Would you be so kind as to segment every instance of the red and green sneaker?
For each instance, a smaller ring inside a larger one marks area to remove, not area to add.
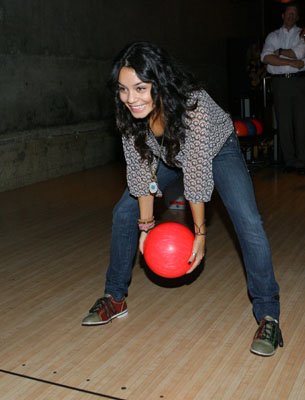
[[[259,327],[256,332],[251,346],[251,352],[252,352],[258,355],[265,356],[270,356],[275,353],[278,346],[283,347],[283,340],[281,330],[280,330],[278,321],[273,318],[269,316],[267,316],[260,321]]]
[[[118,301],[114,300],[111,295],[105,295],[105,296],[97,300],[90,310],[88,314],[82,321],[82,325],[88,326],[97,325],[107,324],[115,318],[120,318],[128,315],[127,303],[126,303],[125,299]]]

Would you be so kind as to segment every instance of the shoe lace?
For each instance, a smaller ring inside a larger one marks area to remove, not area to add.
[[[257,337],[258,339],[267,340],[271,342],[273,344],[277,346],[278,344],[281,348],[283,345],[283,340],[281,331],[277,322],[264,319],[261,323],[260,327],[257,333]]]
[[[102,309],[104,310],[107,317],[108,318],[110,318],[114,313],[115,315],[115,311],[111,301],[111,298],[106,296],[106,297],[99,298],[91,308],[89,311],[91,313],[97,312]]]

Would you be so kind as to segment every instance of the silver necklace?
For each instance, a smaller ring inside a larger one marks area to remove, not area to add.
[[[160,145],[160,149],[159,154],[157,160],[157,164],[155,170],[153,170],[152,165],[151,163],[150,165],[151,177],[151,181],[149,185],[149,191],[152,195],[153,194],[157,193],[158,189],[157,174],[158,169],[161,157],[161,154],[164,141],[164,137],[165,135],[163,133],[162,140]]]

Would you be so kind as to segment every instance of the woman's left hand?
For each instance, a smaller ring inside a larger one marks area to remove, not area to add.
[[[187,272],[187,274],[191,273],[201,262],[205,254],[205,240],[206,236],[204,235],[195,235],[195,237],[193,245],[192,254],[188,262],[190,264],[190,268]]]

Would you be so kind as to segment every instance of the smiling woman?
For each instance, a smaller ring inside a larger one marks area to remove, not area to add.
[[[162,114],[154,112],[155,108],[154,101],[151,94],[152,86],[152,82],[143,82],[138,76],[133,68],[127,67],[123,67],[120,71],[118,80],[119,92],[119,97],[129,110],[134,118],[141,119],[145,118],[149,115],[149,126],[151,130],[156,137],[163,136],[165,124]]]
[[[124,103],[135,118],[145,118],[153,111],[154,107],[154,103],[152,98],[151,93],[152,84],[141,81],[137,75],[134,69],[127,67],[123,67],[120,72],[119,77],[119,94],[120,100]]]
[[[190,206],[194,227],[191,247],[187,258],[188,274],[193,272],[200,264],[205,254],[206,231],[205,220],[205,203],[210,200],[215,185],[227,208],[240,241],[248,279],[248,290],[253,302],[253,311],[260,325],[250,350],[258,355],[272,355],[283,344],[279,324],[279,288],[274,276],[270,249],[257,208],[251,179],[242,156],[229,114],[219,107],[189,73],[164,50],[149,42],[136,42],[123,49],[115,59],[111,76],[111,82],[115,100],[117,125],[121,133],[126,166],[126,174],[128,186],[113,212],[112,238],[110,264],[106,274],[105,295],[98,299],[82,322],[83,325],[104,325],[113,319],[128,315],[125,298],[131,278],[133,262],[138,247],[143,255],[145,243],[155,225],[154,210],[154,197],[160,197],[167,187],[183,175],[184,195]],[[155,137],[163,135],[161,140]]]

